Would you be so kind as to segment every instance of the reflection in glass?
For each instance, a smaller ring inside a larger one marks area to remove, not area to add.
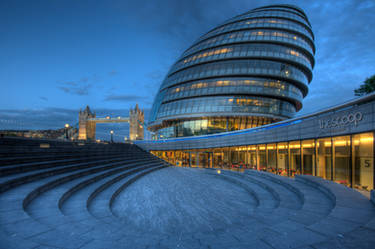
[[[374,185],[374,159],[373,157],[374,153],[373,142],[374,138],[372,133],[365,133],[363,134],[353,135],[352,142],[353,140],[353,187],[356,188],[366,190],[372,190]]]
[[[350,136],[344,136],[324,138],[313,140],[307,140],[255,145],[214,148],[188,150],[184,151],[151,151],[151,153],[177,166],[206,167],[230,169],[244,168],[271,172],[280,175],[293,177],[296,174],[316,175],[328,180],[333,180],[338,183],[363,190],[372,190],[374,187],[374,171],[373,156],[374,150],[373,146],[374,140],[372,133],[363,133]]]
[[[302,151],[303,155],[302,160],[303,170],[303,174],[308,175],[315,175],[315,145],[314,140],[303,140],[302,143]]]
[[[334,156],[333,173],[333,180],[336,182],[347,186],[351,186],[350,171],[350,136],[344,136],[340,137],[333,137],[333,149],[335,157]]]
[[[267,171],[272,173],[276,173],[277,163],[277,149],[276,144],[268,144],[267,147]]]
[[[277,144],[278,156],[277,162],[278,170],[277,174],[284,176],[288,176],[288,143],[286,142],[284,143],[279,143]]]
[[[289,176],[293,176],[296,174],[301,174],[301,158],[300,141],[294,141],[289,143],[289,154],[290,158],[289,165]]]
[[[318,139],[316,147],[317,153],[317,176],[321,177],[328,180],[331,180],[331,173],[332,159],[331,138],[326,138],[322,139]]]
[[[258,169],[257,166],[257,150],[256,146],[248,146],[248,160],[249,168],[257,170]]]
[[[262,144],[264,145],[259,145],[257,146],[258,154],[258,170],[265,171],[267,171],[267,167],[266,150],[266,145]]]

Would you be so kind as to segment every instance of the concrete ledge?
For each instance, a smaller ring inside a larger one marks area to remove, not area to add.
[[[336,197],[334,193],[328,188],[326,187],[322,184],[324,180],[320,178],[311,176],[301,175],[296,175],[295,178],[296,181],[302,182],[318,189],[324,193],[331,199],[333,203],[336,203]]]
[[[270,180],[276,183],[281,185],[290,190],[290,191],[295,193],[301,202],[303,205],[305,201],[305,199],[304,194],[297,188],[288,183],[289,178],[286,178],[282,176],[277,175],[267,172],[262,172],[254,170],[247,170],[246,173],[250,175],[254,175],[262,177]]]
[[[332,236],[342,236],[343,233],[348,233],[356,229],[370,220],[374,218],[375,212],[374,208],[366,198],[352,189],[334,182],[325,180],[318,177],[306,176],[300,175],[302,176],[296,176],[296,180],[308,184],[326,192],[334,201],[334,207],[326,218],[313,225],[308,227],[308,228],[317,232],[323,232]]]

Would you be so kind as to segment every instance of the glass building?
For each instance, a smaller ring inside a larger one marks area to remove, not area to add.
[[[374,137],[372,132],[351,135],[319,138],[321,139],[309,139],[265,144],[199,149],[164,151],[150,151],[155,155],[177,166],[209,168],[235,169],[240,170],[251,169],[270,172],[276,174],[293,177],[297,174],[312,175],[320,177],[327,180],[331,180],[349,187],[366,190],[372,190],[374,187],[374,170],[373,166],[374,146]]]
[[[350,187],[366,191],[375,189],[374,153],[375,143],[375,92],[357,99],[307,115],[262,126],[248,129],[198,136],[142,141],[138,141],[136,145],[177,166],[227,169],[241,171],[248,169],[258,170],[291,177],[300,174],[317,176]]]
[[[192,46],[187,49],[173,65],[162,83],[153,105],[148,126],[149,130],[155,133],[155,138],[168,138],[201,135],[252,128],[290,118],[302,108],[302,99],[308,94],[308,85],[311,81],[315,50],[314,39],[310,24],[305,13],[297,7],[289,5],[273,5],[255,9],[230,19],[201,36]]]

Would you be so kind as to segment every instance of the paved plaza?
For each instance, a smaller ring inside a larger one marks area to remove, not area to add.
[[[373,204],[365,197],[356,191],[332,182],[309,176],[298,176],[294,179],[250,170],[243,172],[194,168],[165,167],[156,164],[152,167],[141,169],[133,174],[129,174],[134,168],[113,173],[113,169],[82,174],[75,178],[67,178],[71,172],[51,176],[14,187],[0,193],[0,238],[2,249],[18,248],[86,248],[146,248],[224,248],[375,248],[375,209]],[[3,181],[22,177],[18,174],[2,178]],[[69,179],[62,183],[60,179]]]

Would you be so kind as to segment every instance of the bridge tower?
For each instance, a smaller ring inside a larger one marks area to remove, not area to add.
[[[129,114],[130,134],[129,133],[130,139],[131,140],[143,140],[144,138],[144,111],[140,109],[139,108],[137,103],[136,106],[134,109],[130,109]]]
[[[95,140],[96,123],[94,122],[90,122],[88,119],[97,117],[96,116],[96,114],[91,112],[91,111],[88,105],[83,111],[81,110],[80,109],[79,116],[79,137],[77,137],[81,140]]]

